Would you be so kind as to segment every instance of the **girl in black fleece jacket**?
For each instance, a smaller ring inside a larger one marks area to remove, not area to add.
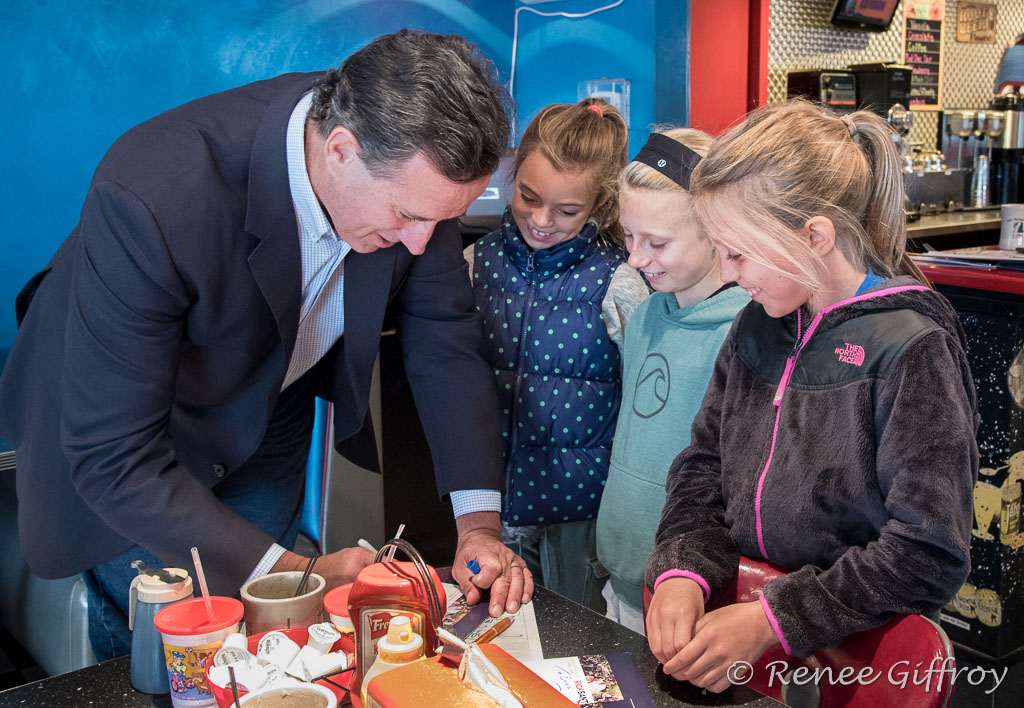
[[[973,487],[978,470],[976,398],[962,330],[950,304],[931,289],[905,252],[902,172],[890,130],[882,119],[863,110],[841,118],[800,101],[760,108],[723,137],[695,170],[691,191],[699,223],[719,249],[723,279],[738,282],[754,299],[739,315],[722,349],[687,448],[673,461],[667,484],[667,498],[645,579],[654,594],[646,619],[651,648],[669,674],[716,692],[728,687],[727,669],[738,660],[753,662],[777,642],[788,653],[802,657],[905,613],[936,615],[968,575]],[[759,600],[703,611],[736,572],[739,554],[781,565],[792,572],[767,584]]]

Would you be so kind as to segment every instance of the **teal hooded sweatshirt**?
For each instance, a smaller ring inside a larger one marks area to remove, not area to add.
[[[597,547],[599,560],[610,572],[610,581],[617,595],[636,610],[641,609],[644,574],[666,496],[665,487],[668,470],[675,456],[689,445],[691,422],[699,409],[719,351],[738,312],[750,301],[747,292],[739,287],[729,287],[695,305],[679,308],[674,293],[656,293],[639,306],[627,324],[623,354],[622,400],[612,450],[608,477],[600,506],[597,525]]]

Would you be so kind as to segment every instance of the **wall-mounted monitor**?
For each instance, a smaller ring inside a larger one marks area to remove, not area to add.
[[[888,29],[893,19],[899,0],[837,0],[831,16],[831,24],[838,26],[880,32]]]

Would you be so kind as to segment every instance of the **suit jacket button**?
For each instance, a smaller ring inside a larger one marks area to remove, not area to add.
[[[221,478],[225,476],[227,472],[226,466],[218,463],[213,465],[211,469],[213,475],[218,478]]]

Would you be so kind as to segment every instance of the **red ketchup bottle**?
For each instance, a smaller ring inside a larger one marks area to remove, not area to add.
[[[352,697],[359,696],[364,676],[374,662],[377,641],[386,635],[392,618],[401,615],[409,617],[414,632],[423,638],[425,658],[435,656],[438,643],[436,629],[446,609],[446,595],[439,577],[433,567],[423,564],[435,589],[440,605],[436,612],[432,613],[429,592],[416,563],[390,561],[371,564],[362,569],[354,581],[349,596],[349,615],[355,627],[356,638],[355,651],[356,666],[350,688]]]

